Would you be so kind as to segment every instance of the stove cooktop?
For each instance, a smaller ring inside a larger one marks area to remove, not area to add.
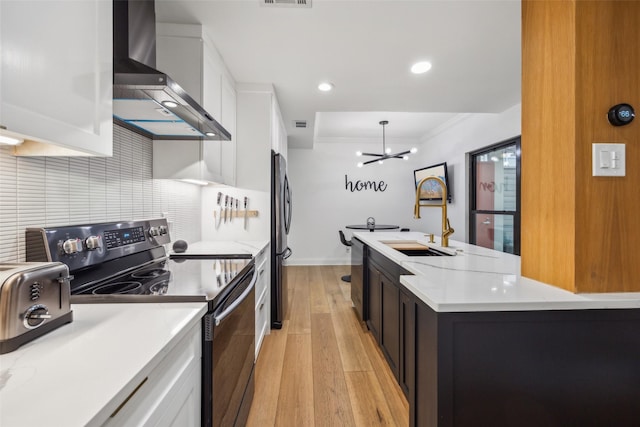
[[[72,290],[71,303],[163,302],[212,301],[238,278],[243,276],[250,271],[255,262],[250,258],[201,258],[194,259],[181,257],[173,259],[164,259],[103,282],[93,283]]]

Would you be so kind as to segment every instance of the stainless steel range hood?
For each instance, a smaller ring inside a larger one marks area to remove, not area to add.
[[[167,75],[156,69],[155,0],[113,0],[113,40],[114,62],[113,113],[115,122],[133,131],[157,140],[179,139],[230,140],[232,135],[207,112],[174,81]]]

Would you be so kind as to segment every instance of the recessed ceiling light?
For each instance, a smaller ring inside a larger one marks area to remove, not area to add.
[[[167,107],[170,108],[174,108],[178,106],[178,104],[176,102],[172,101],[163,101],[162,104]]]
[[[432,66],[431,62],[426,61],[422,61],[416,63],[412,65],[411,70],[412,73],[417,74],[421,74],[426,72],[430,70]]]
[[[331,91],[334,87],[334,85],[332,83],[328,82],[323,82],[318,85],[318,89],[321,91],[326,92]]]

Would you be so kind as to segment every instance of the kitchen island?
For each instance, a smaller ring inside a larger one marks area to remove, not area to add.
[[[408,256],[391,247],[388,243],[413,242],[439,247],[439,240],[430,245],[423,233],[354,233],[355,242],[360,241],[364,247],[362,260],[353,262],[352,277],[362,278],[363,316],[409,401],[411,426],[446,426],[487,425],[496,426],[633,425],[639,417],[640,381],[640,294],[576,294],[520,276],[520,257],[454,241],[449,242],[455,256]]]
[[[56,426],[75,426],[117,424],[123,420],[160,419],[173,409],[165,397],[176,398],[175,393],[185,396],[190,384],[198,388],[194,396],[195,414],[181,414],[196,420],[199,426],[200,404],[199,384],[201,319],[207,308],[206,303],[143,304],[72,304],[74,318],[72,322],[26,344],[15,351],[0,356],[0,425],[7,427],[46,424]]]

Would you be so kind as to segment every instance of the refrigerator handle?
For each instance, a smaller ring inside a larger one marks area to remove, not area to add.
[[[285,226],[285,231],[287,235],[290,230],[291,221],[292,215],[292,207],[291,188],[290,188],[287,175],[285,175],[284,183],[285,197],[284,204]]]

